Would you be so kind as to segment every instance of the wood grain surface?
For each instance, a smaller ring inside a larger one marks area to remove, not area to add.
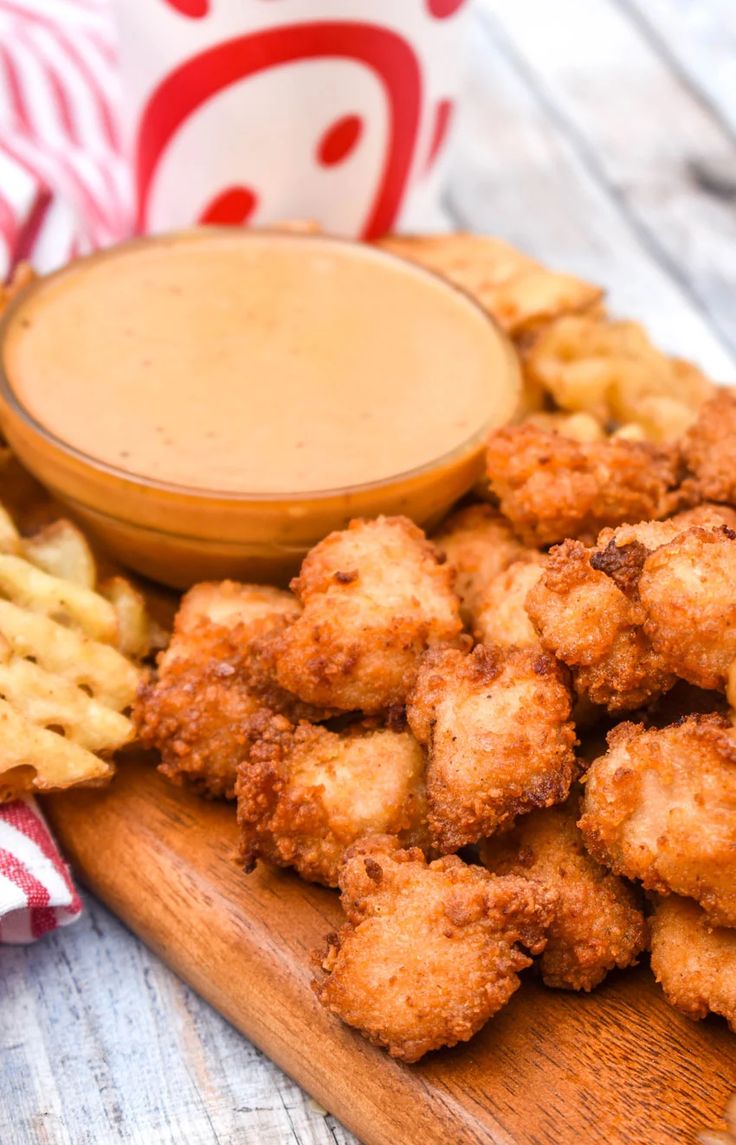
[[[310,953],[341,920],[336,894],[262,867],[247,878],[232,860],[237,836],[232,807],[204,802],[160,778],[150,760],[130,758],[109,790],[62,793],[44,801],[60,842],[85,883],[182,977],[368,1145],[540,1145],[598,1141],[623,1145],[686,1145],[704,1128],[716,1126],[736,1077],[736,1042],[717,1019],[695,1025],[667,1006],[646,967],[615,977],[588,997],[547,991],[529,977],[510,1004],[469,1045],[437,1053],[412,1068],[395,1062],[325,1012],[311,991]]]

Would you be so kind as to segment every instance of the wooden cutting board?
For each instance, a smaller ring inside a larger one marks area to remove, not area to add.
[[[60,842],[84,882],[172,968],[367,1145],[662,1145],[693,1144],[699,1130],[720,1127],[723,1108],[736,1084],[736,1039],[718,1018],[694,1025],[667,1005],[646,966],[613,976],[589,997],[549,991],[529,977],[510,1003],[471,1043],[432,1055],[416,1066],[400,1065],[340,1023],[320,1006],[311,989],[310,953],[341,920],[337,894],[302,882],[290,873],[260,869],[246,877],[232,859],[237,836],[233,807],[203,801],[160,778],[149,759],[133,757],[120,764],[117,778],[108,790],[67,792],[46,799],[45,807]]]

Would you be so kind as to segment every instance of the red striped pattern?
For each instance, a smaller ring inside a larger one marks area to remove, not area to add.
[[[76,255],[126,236],[132,229],[131,191],[121,154],[116,111],[116,52],[108,0],[0,0],[0,282],[11,275],[18,261],[30,260],[40,271],[49,270]],[[75,919],[82,910],[79,898],[40,812],[32,801],[0,805],[0,942],[29,942]]]
[[[73,255],[125,238],[132,230],[132,194],[128,171],[121,155],[117,108],[116,47],[108,0],[0,0],[0,281],[11,276],[16,263],[27,258],[42,272],[54,268]]]
[[[81,910],[81,904],[67,868],[57,850],[39,810],[32,801],[16,801],[0,806],[0,942],[11,943],[30,942],[77,918]]]

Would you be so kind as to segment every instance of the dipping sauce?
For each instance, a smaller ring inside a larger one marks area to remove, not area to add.
[[[65,444],[130,474],[184,487],[244,494],[276,494],[333,490],[385,479],[415,469],[456,449],[508,405],[508,394],[494,383],[507,367],[507,349],[482,311],[437,277],[371,248],[320,237],[212,230],[125,245],[103,256],[78,262],[52,278],[19,309],[6,335],[3,363],[12,388],[31,416]]]
[[[122,563],[177,588],[218,577],[286,584],[310,546],[354,517],[402,513],[429,528],[482,476],[486,434],[513,416],[521,393],[518,363],[509,342],[473,300],[427,271],[373,248],[325,237],[204,228],[130,243],[76,262],[27,288],[0,320],[0,423],[8,441],[25,466],[66,505],[70,514]]]

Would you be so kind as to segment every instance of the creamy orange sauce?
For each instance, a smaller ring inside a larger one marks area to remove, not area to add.
[[[321,238],[211,231],[123,247],[105,256],[75,264],[37,289],[17,311],[6,335],[4,362],[9,383],[34,418],[64,443],[131,474],[204,490],[256,494],[322,491],[384,479],[428,463],[458,447],[506,408],[509,398],[507,349],[481,311],[438,279],[368,248]]]

